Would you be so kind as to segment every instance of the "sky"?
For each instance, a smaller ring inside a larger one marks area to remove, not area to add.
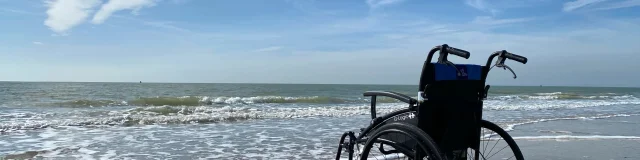
[[[505,50],[528,57],[529,62],[524,65],[511,60],[506,63],[517,72],[519,78],[513,79],[510,72],[501,69],[491,70],[488,84],[500,85],[623,86],[640,87],[640,53],[640,0],[449,0],[445,1],[427,0],[0,0],[0,80],[6,81],[175,82],[213,83],[282,83],[361,84],[417,84],[428,51],[434,46],[444,44],[472,52],[469,60],[450,56],[451,62],[463,64],[484,64],[492,51]]]

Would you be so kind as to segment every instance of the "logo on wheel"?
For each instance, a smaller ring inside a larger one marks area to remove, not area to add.
[[[397,116],[393,118],[395,122],[396,121],[404,121],[406,120],[415,118],[415,117],[414,113],[409,113],[408,115],[398,116]]]

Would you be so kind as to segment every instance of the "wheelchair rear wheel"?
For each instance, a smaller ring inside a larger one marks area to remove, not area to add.
[[[438,148],[431,138],[425,132],[413,125],[402,123],[389,123],[391,124],[384,125],[377,129],[368,139],[363,148],[362,154],[360,155],[361,159],[421,159],[438,160],[442,159]]]
[[[507,160],[507,159],[524,160],[523,155],[520,150],[516,143],[510,135],[504,130],[495,124],[486,120],[482,120],[481,125],[481,130],[480,145],[479,152],[473,149],[468,149],[467,156],[468,157],[464,159],[473,160],[489,160],[496,159]]]

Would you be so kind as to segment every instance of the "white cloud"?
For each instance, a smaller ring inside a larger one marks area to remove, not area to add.
[[[284,47],[278,46],[271,46],[273,47],[268,47],[254,50],[253,52],[268,52],[280,50]]]
[[[371,8],[375,9],[376,8],[382,7],[382,6],[395,4],[405,1],[403,0],[366,0],[367,5]]]
[[[44,23],[48,27],[55,32],[63,33],[72,28],[84,22],[89,15],[92,11],[92,9],[101,3],[100,0],[48,0],[44,2],[48,8],[46,12],[48,16]]]
[[[141,8],[146,7],[151,7],[155,5],[156,4],[156,0],[109,0],[108,2],[102,5],[100,9],[94,16],[92,20],[92,23],[96,24],[100,24],[104,22],[106,20],[115,12],[122,10],[132,10],[135,15]]]
[[[34,43],[32,44],[38,45],[42,45],[44,43],[36,41],[35,41],[31,43]]]
[[[563,11],[568,12],[591,5],[605,1],[607,0],[575,0],[575,1],[564,3],[563,7]]]

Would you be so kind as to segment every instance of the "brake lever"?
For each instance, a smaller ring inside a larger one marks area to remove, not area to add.
[[[495,65],[490,68],[489,70],[493,68],[493,67],[497,67],[505,69],[503,70],[509,69],[509,70],[513,75],[515,80],[517,77],[517,76],[515,72],[508,66],[505,64],[504,63],[506,59],[507,58],[505,58],[501,56],[497,59],[497,60]]]
[[[508,66],[503,64],[503,66],[502,66],[505,70],[508,69],[509,69],[509,70],[513,75],[514,77],[512,78],[516,79],[517,77],[516,73]]]

